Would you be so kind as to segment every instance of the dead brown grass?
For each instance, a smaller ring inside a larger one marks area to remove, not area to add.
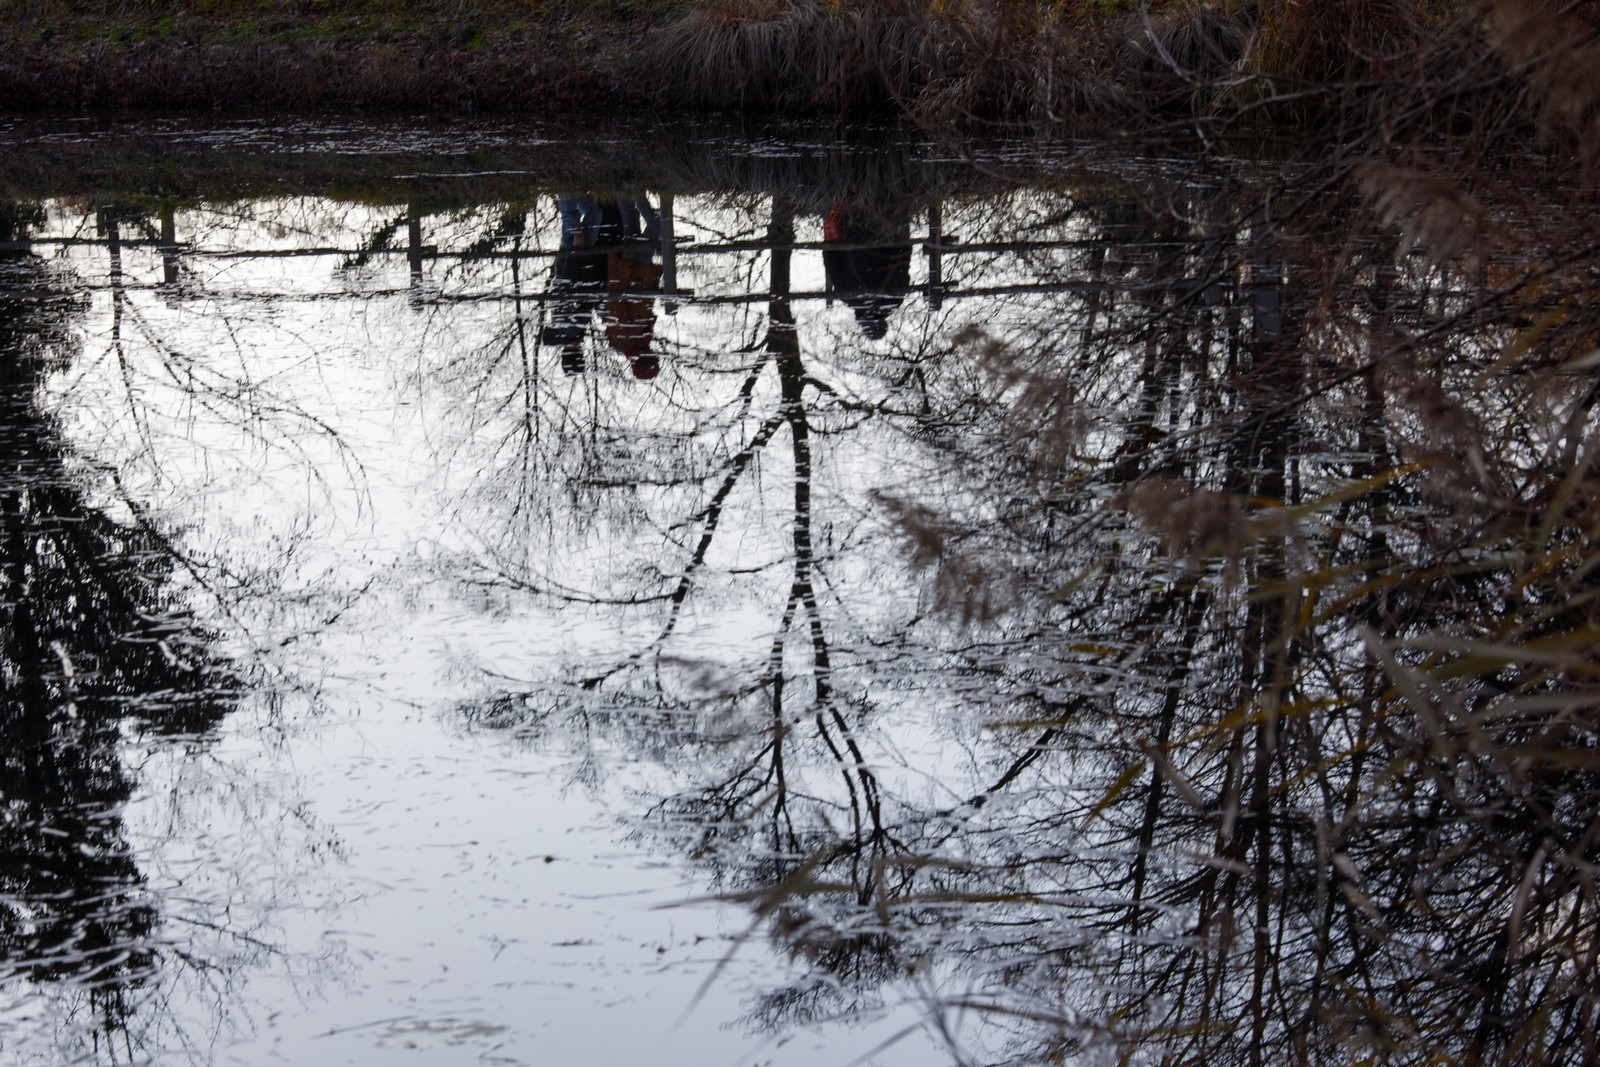
[[[645,53],[645,67],[660,74],[657,83],[668,98],[703,107],[743,109],[843,109],[878,106],[914,99],[949,70],[952,58],[946,43],[945,23],[939,16],[875,6],[831,11],[814,4],[789,0],[754,0],[753,4],[722,0],[698,9],[661,32]]]
[[[1182,3],[1095,15],[1065,5],[1026,5],[1004,0],[944,0],[938,3],[824,3],[813,0],[714,0],[666,27],[638,55],[632,80],[671,106],[837,112],[888,107],[938,127],[993,121],[1148,131],[1151,122],[1289,122],[1298,127],[1433,121],[1440,103],[1448,100],[1446,123],[1460,123],[1463,107],[1500,106],[1520,70],[1540,72],[1531,86],[1553,124],[1571,130],[1600,119],[1597,53],[1591,55],[1594,21],[1575,8],[1553,14],[1538,5],[1471,7],[1445,0],[1345,0],[1324,4],[1269,2]]]
[[[721,0],[697,9],[661,32],[639,58],[644,81],[657,86],[660,97],[675,104],[701,107],[831,111],[890,108],[922,118],[963,120],[996,118],[1027,119],[1106,108],[1120,98],[1104,67],[1112,52],[1106,34],[1085,31],[1094,24],[1064,17],[1060,12],[992,0],[964,0],[936,5],[882,4],[835,6],[796,0]]]

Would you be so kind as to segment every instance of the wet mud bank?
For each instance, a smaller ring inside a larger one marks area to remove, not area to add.
[[[302,42],[242,42],[204,46],[182,41],[157,41],[115,45],[98,42],[62,48],[46,45],[6,48],[0,61],[0,111],[121,113],[161,111],[296,112],[553,113],[594,110],[614,105],[625,95],[595,57],[515,44],[468,53],[420,40],[394,44]]]

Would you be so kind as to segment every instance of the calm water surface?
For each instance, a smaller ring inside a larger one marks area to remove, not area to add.
[[[1126,492],[1183,475],[1290,508],[1404,462],[1409,414],[1364,379],[1309,356],[1290,379],[1268,358],[1312,337],[1306,275],[1330,249],[1251,233],[1256,190],[1293,180],[1292,168],[1238,164],[1225,181],[1176,154],[1078,161],[1077,148],[949,151],[894,131],[659,131],[639,139],[354,127],[184,129],[154,125],[134,134],[181,173],[225,149],[299,176],[257,196],[108,176],[67,176],[6,204],[0,302],[5,809],[0,882],[0,1060],[24,1063],[875,1064],[1094,1062],[1119,1050],[1115,1020],[1143,1019],[1152,1059],[1204,981],[1206,1013],[1267,1044],[1305,1039],[1299,988],[1342,966],[1309,918],[1327,913],[1328,883],[1292,871],[1272,894],[1251,889],[1252,845],[1233,846],[1246,746],[1204,745],[1165,790],[1140,753],[1181,743],[1187,715],[1227,722],[1273,662],[1257,594],[1321,551],[1335,564],[1420,555],[1433,512],[1425,493],[1337,513],[1306,509],[1313,531],[1241,578],[1220,558],[1184,578],[1180,548],[1126,518],[1195,499]],[[1301,679],[1310,700],[1368,669],[1350,621],[1320,645],[1332,673]],[[1271,794],[1305,866],[1330,833],[1294,784]],[[1446,313],[1453,294],[1399,275],[1413,321]],[[60,128],[11,134],[17,152],[111,136]],[[1426,966],[1363,962],[1374,997]],[[1268,896],[1255,926],[1278,973],[1264,995],[1261,942],[1236,930]],[[1349,745],[1358,728],[1318,719],[1328,745]],[[1183,974],[1215,936],[1221,963]],[[1416,934],[1406,952],[1449,936],[1448,923]],[[1316,378],[1304,407],[1270,407]],[[474,156],[510,144],[524,163]]]

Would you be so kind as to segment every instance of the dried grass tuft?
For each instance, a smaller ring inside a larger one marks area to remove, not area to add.
[[[1258,21],[1248,47],[1247,63],[1251,71],[1297,82],[1333,83],[1379,76],[1396,55],[1416,51],[1426,29],[1421,11],[1404,0],[1344,0],[1334,3],[1301,3],[1288,1],[1255,5]]]
[[[903,11],[877,6],[831,12],[813,4],[774,0],[735,4],[725,1],[701,8],[657,34],[642,60],[666,96],[697,106],[740,109],[833,110],[880,106],[914,98],[944,67],[938,37],[924,20]]]
[[[1377,114],[1384,94],[1414,89],[1416,80],[1447,76],[1454,56],[1468,46],[1473,23],[1459,15],[1430,13],[1410,0],[1349,0],[1339,3],[1158,4],[1132,15],[1094,15],[1063,5],[1020,5],[1001,0],[949,0],[939,3],[828,4],[802,0],[713,0],[661,31],[638,59],[636,82],[654,86],[667,103],[716,108],[823,110],[888,107],[938,126],[995,120],[1077,126],[1262,111],[1301,120]],[[1573,79],[1561,82],[1561,99],[1589,99]]]
[[[886,107],[939,123],[999,118],[1062,122],[1068,117],[1102,111],[1118,95],[1089,59],[1100,39],[1043,8],[1030,9],[994,0],[967,0],[936,6],[881,4],[834,8],[790,0],[720,0],[665,28],[639,58],[640,80],[660,87],[660,96],[673,103],[715,108],[845,111]]]

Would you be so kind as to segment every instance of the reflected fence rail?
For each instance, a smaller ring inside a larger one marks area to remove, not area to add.
[[[943,259],[978,254],[1010,254],[1014,256],[1060,251],[1177,251],[1203,249],[1208,242],[1198,240],[1095,237],[964,241],[940,234],[934,220],[926,237],[900,246],[918,251],[928,262],[928,280],[918,284],[788,291],[782,295],[790,301],[827,301],[856,294],[927,295],[936,309],[943,300],[1036,294],[1167,293],[1186,284],[1200,287],[1221,279],[1212,277],[1161,280],[1148,282],[1059,278],[998,285],[960,285],[943,279]],[[163,254],[163,281],[146,285],[122,277],[113,283],[86,282],[79,287],[87,292],[113,287],[125,291],[170,289],[177,283],[181,263],[201,261],[405,257],[415,272],[425,263],[461,264],[484,261],[552,261],[570,254],[571,250],[543,248],[444,250],[430,244],[373,248],[327,246],[245,249],[209,248],[173,240],[170,216],[166,216],[161,239],[59,236],[41,236],[25,240],[0,242],[0,253],[32,253],[42,246],[59,249],[103,248],[113,253],[129,249],[155,249]],[[716,256],[752,252],[859,252],[883,248],[884,241],[782,241],[742,240],[700,241],[682,236],[671,244],[671,258]],[[670,299],[672,311],[677,304],[755,304],[772,298],[767,291],[704,293],[677,287],[669,267],[659,288],[630,288],[630,297]],[[426,293],[422,302],[439,304],[514,301],[536,305],[569,298],[565,292]],[[255,300],[305,300],[413,295],[421,279],[415,276],[408,286],[293,294],[254,294]],[[582,249],[584,254],[600,256],[630,252],[638,246],[601,244]],[[1303,287],[1281,287],[1288,296]]]

